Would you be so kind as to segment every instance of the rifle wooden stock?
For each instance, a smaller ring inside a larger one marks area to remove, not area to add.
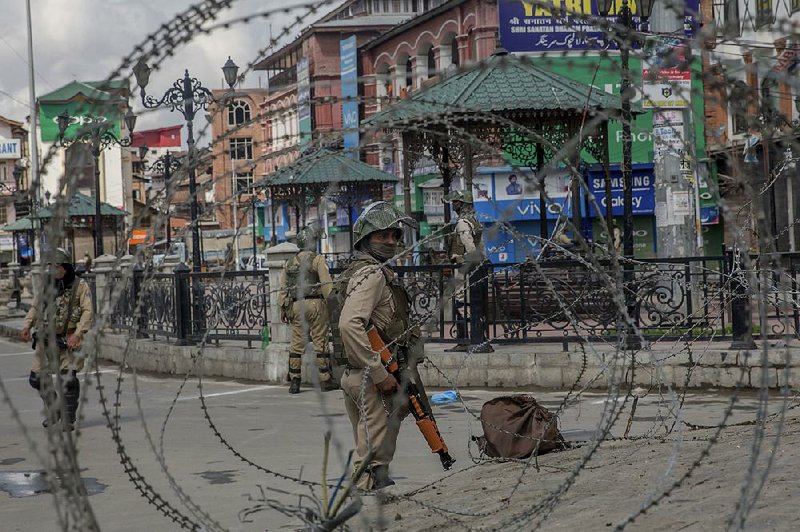
[[[387,371],[397,378],[398,377],[399,367],[396,360],[392,355],[389,349],[374,326],[372,326],[367,330],[367,334],[371,347],[374,352],[380,353],[381,360],[386,367]]]
[[[411,412],[421,433],[431,449],[433,453],[439,454],[444,468],[449,469],[455,460],[448,453],[448,449],[440,433],[432,413],[425,410],[419,390],[413,382],[407,382],[404,390],[408,397]],[[367,332],[371,347],[374,352],[380,353],[381,359],[388,372],[392,374],[399,383],[401,382],[400,368],[397,362],[374,326],[370,326]]]

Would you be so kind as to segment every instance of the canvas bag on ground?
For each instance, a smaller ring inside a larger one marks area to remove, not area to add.
[[[564,448],[563,440],[558,429],[558,417],[537,403],[532,395],[517,395],[498,397],[486,402],[481,409],[481,419],[484,435],[476,439],[481,450],[487,457],[523,459],[529,457],[535,450],[538,455],[552,450]]]

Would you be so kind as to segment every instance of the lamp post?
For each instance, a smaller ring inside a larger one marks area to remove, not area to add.
[[[101,210],[99,157],[102,150],[115,145],[122,147],[127,147],[131,145],[133,132],[137,118],[129,108],[124,117],[124,121],[128,131],[128,137],[119,139],[114,136],[110,126],[94,119],[86,126],[80,129],[73,139],[65,139],[66,130],[70,125],[72,118],[66,110],[57,116],[60,143],[63,147],[68,147],[76,142],[86,143],[91,146],[94,165],[94,181],[95,209],[94,224],[95,258],[104,254],[103,229]]]
[[[183,77],[177,80],[170,89],[165,92],[160,100],[147,94],[145,89],[149,81],[151,69],[141,58],[134,67],[133,71],[140,93],[143,106],[148,109],[156,109],[162,107],[168,107],[172,111],[178,111],[183,117],[186,123],[189,158],[188,176],[189,180],[190,210],[192,229],[192,270],[198,273],[201,269],[200,237],[199,232],[196,173],[194,166],[194,158],[195,141],[193,131],[193,121],[198,110],[207,110],[209,105],[215,101],[211,92],[206,88],[195,78],[191,78],[187,69]],[[226,83],[232,91],[237,81],[238,75],[238,67],[230,57],[222,68]]]
[[[633,89],[630,78],[629,61],[631,47],[638,38],[638,33],[628,0],[622,0],[621,5],[616,14],[617,33],[622,33],[622,38],[618,39],[621,67],[621,86],[620,90],[622,131],[622,149],[623,159],[622,163],[623,193],[623,223],[624,287],[625,299],[628,315],[632,320],[636,320],[636,303],[633,265],[632,260],[634,255],[632,183],[632,144],[631,123],[632,119],[631,104]],[[654,0],[639,0],[638,3],[643,30],[646,31],[647,20],[652,12]],[[602,16],[608,17],[617,0],[598,0],[598,8]],[[626,335],[626,348],[637,349],[642,347],[630,329]],[[611,209],[612,200],[607,198],[607,209]]]
[[[167,254],[171,247],[171,230],[170,201],[171,193],[170,189],[173,173],[178,171],[181,165],[180,160],[176,158],[168,151],[164,155],[159,158],[148,168],[153,172],[163,176],[165,181],[166,217],[166,234]]]
[[[258,224],[258,219],[256,209],[256,195],[254,190],[251,196],[251,209],[253,217],[252,239],[253,261],[253,272],[257,271],[258,267],[257,248],[257,237],[256,233]]]

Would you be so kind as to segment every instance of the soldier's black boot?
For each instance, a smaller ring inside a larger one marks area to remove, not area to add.
[[[389,470],[388,465],[379,465],[373,467],[370,472],[372,479],[373,489],[378,490],[395,485],[395,483],[389,476]]]
[[[332,376],[327,353],[316,353],[316,360],[319,372],[320,380],[320,388],[322,392],[334,391],[339,389],[338,385],[334,380]]]
[[[340,389],[340,386],[334,381],[332,377],[325,380],[320,381],[320,388],[322,392],[326,392],[338,390]]]
[[[64,385],[64,407],[66,419],[64,419],[62,426],[62,430],[67,431],[73,431],[76,421],[79,400],[80,388],[80,383],[74,371],[72,374],[67,374]]]
[[[42,390],[42,383],[39,375],[35,372],[31,371],[29,377],[29,382],[30,386],[39,392],[45,407],[45,416],[42,422],[42,426],[46,428],[60,420],[60,409],[56,408],[56,394],[51,385],[46,385],[45,390]]]
[[[289,393],[292,394],[298,394],[300,391],[300,379],[292,379],[290,382]]]

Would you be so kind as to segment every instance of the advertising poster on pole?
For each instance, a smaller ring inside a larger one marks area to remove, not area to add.
[[[692,73],[689,65],[691,54],[688,43],[683,39],[672,37],[654,37],[649,39],[643,53],[642,70],[642,107],[650,109],[679,108],[689,107],[691,100]]]

